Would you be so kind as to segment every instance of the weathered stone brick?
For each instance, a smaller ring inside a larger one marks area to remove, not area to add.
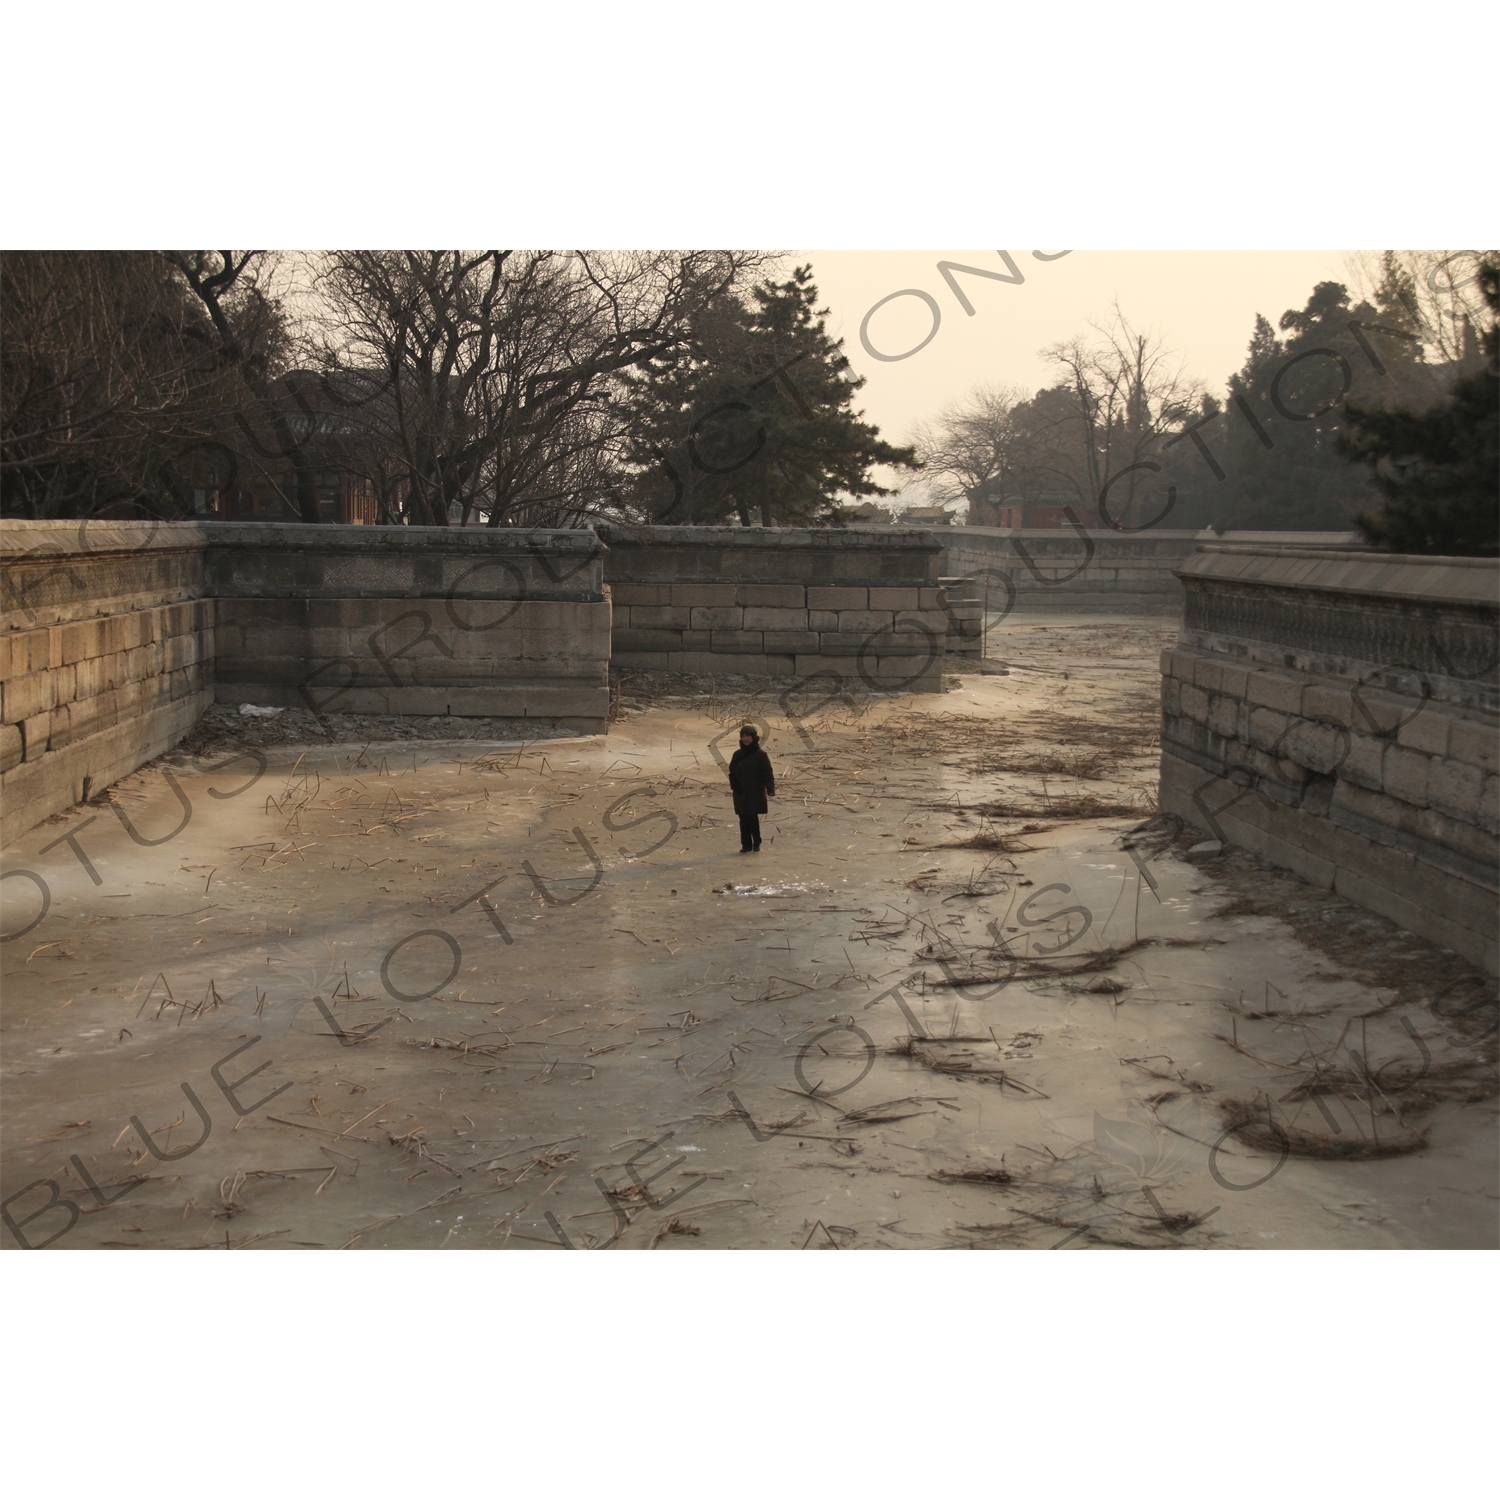
[[[1396,739],[1398,744],[1436,756],[1447,756],[1451,717],[1434,704],[1429,703],[1399,727]]]
[[[22,722],[20,727],[23,741],[25,761],[39,760],[47,751],[50,740],[51,716],[50,711],[35,716]]]
[[[1449,755],[1455,759],[1488,772],[1500,771],[1500,732],[1495,727],[1468,720],[1453,720],[1449,729]]]
[[[1303,680],[1265,670],[1249,673],[1247,684],[1247,698],[1253,704],[1261,705],[1291,715],[1300,715]]]
[[[76,663],[73,668],[76,685],[74,700],[86,700],[102,692],[110,685],[106,658],[90,658]]]
[[[1427,799],[1430,806],[1462,822],[1473,824],[1478,821],[1485,774],[1477,768],[1449,758],[1434,758],[1430,764],[1427,785]]]
[[[130,679],[128,670],[130,655],[130,649],[99,658],[103,683],[106,688],[113,687]],[[183,639],[189,643],[189,659],[196,660],[201,656],[201,639],[196,633]]]
[[[1238,699],[1214,692],[1210,694],[1208,725],[1213,732],[1228,738],[1236,737],[1239,730],[1239,717],[1241,705]]]
[[[943,649],[941,641],[935,647],[924,638],[913,633],[897,634],[893,631],[876,631],[863,636],[849,636],[845,638],[853,642],[856,653],[871,661],[881,656],[892,657],[901,656],[906,657],[941,656]]]
[[[785,631],[806,630],[808,613],[804,608],[747,607],[743,610],[743,628],[751,629]]]
[[[640,629],[659,629],[664,628],[680,630],[689,628],[691,611],[685,606],[636,604],[630,608],[627,622],[630,627]]]
[[[689,671],[695,669],[679,664],[688,659],[688,653],[670,652],[616,652],[614,659],[617,665],[629,667],[635,670],[652,672]]]
[[[1304,688],[1302,700],[1302,714],[1307,718],[1334,725],[1351,726],[1352,705],[1349,691],[1320,684],[1309,684]]]
[[[74,701],[78,695],[78,668],[74,664],[59,668],[51,669],[48,674],[52,680],[55,705],[61,705]]]
[[[98,623],[101,654],[107,655],[127,650],[135,645],[137,632],[132,614],[120,614],[102,619]]]
[[[712,648],[713,653],[747,653],[764,654],[763,632],[731,629],[716,629],[711,632]]]
[[[801,679],[815,678],[813,682],[805,682],[794,703],[799,712],[808,712],[807,704],[816,705],[838,701],[838,694],[843,691],[852,665],[846,658],[835,663],[815,653],[795,657],[795,675]]]
[[[892,628],[893,614],[888,611],[856,610],[847,609],[839,611],[839,632],[851,634],[867,634],[877,630],[888,631]]]
[[[1482,830],[1491,835],[1500,835],[1500,776],[1491,774],[1486,776],[1482,793],[1478,821]]]
[[[681,633],[663,629],[639,629],[628,627],[616,629],[613,634],[613,643],[616,650],[627,652],[675,650],[681,643]]]
[[[368,691],[378,694],[388,705],[383,712],[403,714],[447,715],[452,691],[448,686],[404,685],[400,687],[389,686]],[[345,709],[342,702],[339,707],[341,711],[368,712],[372,710],[351,707],[361,699],[361,689],[354,689],[349,695],[350,708]]]
[[[835,632],[838,628],[838,616],[836,612],[831,610],[810,610],[808,612],[808,629],[819,632]]]
[[[0,772],[7,772],[22,762],[24,755],[24,748],[20,726],[10,723],[2,723],[0,727]]]
[[[1220,664],[1220,690],[1226,694],[1240,700],[1246,699],[1249,672],[1246,668],[1226,660]]]
[[[156,609],[145,609],[135,612],[131,617],[133,626],[127,649],[133,649],[154,639],[156,635]],[[213,608],[203,629],[211,629],[217,625],[222,605],[216,601],[203,601],[212,604]]]
[[[107,692],[85,700],[68,705],[53,712],[50,736],[50,748],[54,751],[118,723],[119,713],[113,692]]]
[[[670,584],[615,583],[610,586],[613,600],[617,605],[636,606],[665,606],[671,604],[673,588]]]
[[[1195,686],[1209,692],[1217,691],[1220,685],[1223,665],[1213,656],[1201,656],[1195,661],[1193,680]]]
[[[920,608],[920,594],[918,588],[885,587],[869,589],[869,608],[873,610],[916,610]]]
[[[767,630],[764,634],[764,650],[769,654],[804,654],[814,652],[818,649],[819,638],[817,633],[806,631],[775,631]]]
[[[809,609],[843,610],[861,610],[868,607],[868,590],[863,588],[809,586],[807,590],[807,604]]]
[[[1395,735],[1404,723],[1424,713],[1426,706],[1423,699],[1406,697],[1367,685],[1357,685],[1351,692],[1351,723],[1360,732],[1372,735]]]
[[[4,676],[22,675],[28,672],[47,670],[50,666],[50,632],[44,629],[13,633],[9,638],[11,655],[10,669]]]
[[[1311,770],[1286,757],[1275,758],[1275,769],[1269,780],[1268,791],[1279,800],[1290,803],[1297,800],[1291,795],[1300,790],[1315,775]],[[1287,794],[1278,796],[1278,789]]]
[[[1319,774],[1326,775],[1332,773],[1352,747],[1350,731],[1336,726],[1305,719],[1291,721],[1281,746],[1281,755]]]
[[[738,606],[718,606],[716,607],[695,607],[692,611],[690,625],[694,630],[736,630],[742,628],[744,611]]]
[[[853,632],[820,632],[818,654],[825,656],[853,657],[860,651],[864,636]]]
[[[803,584],[773,584],[739,583],[736,587],[736,603],[742,606],[767,608],[806,609],[806,590]]]
[[[1387,745],[1382,766],[1382,785],[1386,792],[1416,807],[1426,806],[1428,802],[1428,781],[1430,756],[1396,745]]]
[[[672,584],[670,602],[675,605],[687,605],[693,607],[720,608],[735,607],[735,584]]]
[[[49,711],[55,706],[58,674],[50,671],[42,671],[11,679],[5,685],[4,717],[7,722],[18,723]]]
[[[96,656],[100,654],[100,634],[95,623],[91,621],[69,624],[57,628],[61,654],[58,665],[70,664]]]
[[[894,632],[920,633],[925,630],[941,637],[946,636],[948,629],[947,615],[941,611],[924,611],[912,609],[896,613],[893,623]]]
[[[1247,740],[1256,749],[1279,757],[1284,755],[1283,739],[1290,721],[1286,715],[1269,708],[1259,707],[1249,711]]]
[[[1193,683],[1196,664],[1200,654],[1178,646],[1170,651],[1171,665],[1171,675],[1189,684]]]
[[[1209,697],[1206,693],[1183,680],[1181,687],[1180,705],[1183,716],[1197,723],[1206,724],[1208,720],[1209,708]]]

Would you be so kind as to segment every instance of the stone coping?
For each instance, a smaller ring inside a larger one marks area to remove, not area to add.
[[[1204,546],[1222,543],[1281,551],[1294,547],[1347,550],[1368,550],[1354,533],[1326,532],[1226,532],[1148,528],[1137,531],[1116,531],[1111,528],[1092,525],[1085,521],[1084,528],[1095,542],[1149,542],[1153,539],[1180,545],[1198,544]],[[967,536],[1006,539],[1014,537],[1043,540],[1053,536],[1078,537],[1072,525],[1043,528],[1002,528],[959,526],[943,533],[948,545]]]
[[[82,556],[198,550],[209,546],[302,552],[312,550],[359,553],[402,552],[415,555],[433,551],[544,553],[580,556],[600,556],[607,549],[593,530],[471,527],[381,527],[361,525],[245,522],[155,521],[49,521],[7,520],[0,527],[0,556],[17,561],[34,556]]]
[[[1206,529],[1198,534],[1205,545],[1219,543],[1273,548],[1296,547],[1364,551],[1371,550],[1356,532],[1303,532],[1232,530],[1221,533]]]
[[[1326,549],[1273,549],[1228,543],[1203,543],[1175,574],[1185,582],[1203,581],[1298,590],[1500,610],[1500,559],[1435,557]]]
[[[777,528],[713,526],[634,526],[600,522],[592,528],[611,546],[711,549],[729,548],[763,550],[848,550],[852,533],[857,533],[858,551],[879,550],[941,552],[945,545],[929,529],[893,527],[871,528]]]
[[[1004,541],[1011,537],[1022,537],[1026,540],[1046,541],[1051,536],[1078,543],[1080,534],[1070,525],[1056,526],[952,526],[944,529],[942,536],[945,546],[950,546],[966,537],[1001,537]],[[1170,541],[1189,547],[1203,535],[1203,531],[1160,531],[1152,525],[1142,531],[1113,531],[1107,526],[1083,522],[1083,527],[1092,541]]]
[[[362,553],[396,552],[416,557],[433,551],[545,553],[590,557],[603,555],[606,549],[598,536],[590,530],[525,528],[383,526],[240,522],[204,524],[210,545],[226,548],[244,547],[259,550],[306,552],[311,550]]]
[[[82,520],[5,520],[0,526],[0,556],[14,560],[46,556],[86,557],[90,555],[115,556],[121,554],[200,550],[209,543],[211,527],[201,522]]]

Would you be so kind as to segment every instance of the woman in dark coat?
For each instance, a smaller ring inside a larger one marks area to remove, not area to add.
[[[760,746],[758,733],[754,727],[746,725],[740,730],[740,747],[731,758],[728,771],[735,811],[739,818],[742,843],[741,852],[758,852],[762,846],[758,815],[768,812],[767,797],[776,795],[774,773],[768,755]]]

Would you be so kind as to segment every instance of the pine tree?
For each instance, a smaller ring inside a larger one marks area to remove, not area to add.
[[[801,266],[784,282],[765,281],[752,290],[753,305],[731,295],[719,299],[699,323],[690,349],[627,380],[628,459],[638,470],[620,498],[627,513],[665,524],[718,524],[736,516],[742,525],[839,525],[842,499],[892,493],[870,477],[873,465],[919,468],[913,449],[890,446],[851,404],[864,379],[853,374],[840,342],[829,336],[810,266]]]
[[[1448,398],[1421,411],[1350,405],[1339,447],[1348,458],[1371,468],[1374,487],[1385,500],[1379,512],[1359,515],[1356,523],[1368,542],[1397,552],[1427,555],[1500,556],[1500,354],[1500,330],[1493,319],[1500,313],[1500,260],[1487,260],[1480,271],[1480,285],[1493,320],[1481,337],[1485,367],[1458,380]]]
[[[1243,369],[1229,381],[1224,467],[1228,475],[1218,526],[1270,530],[1340,530],[1350,526],[1357,511],[1375,498],[1366,476],[1350,468],[1335,447],[1343,419],[1341,389],[1351,383],[1369,390],[1374,373],[1351,335],[1349,324],[1376,321],[1377,309],[1364,301],[1351,308],[1348,290],[1337,282],[1324,282],[1315,287],[1303,309],[1288,309],[1278,322],[1284,339],[1258,314]],[[1386,346],[1398,341],[1385,339],[1380,354],[1389,370],[1395,357]]]

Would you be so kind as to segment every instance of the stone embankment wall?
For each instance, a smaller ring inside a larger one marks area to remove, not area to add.
[[[946,528],[930,533],[944,546],[942,573],[951,577],[979,575],[988,579],[990,614],[1008,611],[1175,611],[1182,604],[1183,590],[1176,572],[1208,534],[1154,528],[1135,533],[1117,533],[1106,529],[1080,526],[1044,529]],[[1224,539],[1277,547],[1352,546],[1353,538],[1341,533],[1299,533],[1255,534],[1230,532]]]
[[[1500,872],[1500,565],[1493,561],[1206,544],[1179,569],[1186,596],[1180,645],[1163,654],[1161,807],[1465,956],[1492,973],[1499,972]]]
[[[986,637],[985,619],[987,594],[982,585],[982,580],[971,577],[945,577],[939,580],[944,590],[947,627],[945,645],[947,656],[966,658],[971,662],[982,659],[985,653]]]
[[[211,526],[205,578],[218,606],[216,699],[302,707],[316,712],[481,717],[604,733],[607,719],[611,610],[602,575],[604,548],[592,531],[569,531],[246,524]]]
[[[939,582],[940,542],[928,531],[905,528],[841,530],[600,526],[608,547],[604,571],[614,599],[613,661],[636,670],[785,677],[832,671],[879,686],[938,691],[949,623]]]
[[[792,678],[831,670],[879,687],[938,690],[950,623],[937,577],[941,545],[925,531],[889,528],[883,533],[701,528],[602,528],[610,547],[593,532],[261,524],[17,522],[4,527],[3,740],[6,840],[105,787],[179,742],[212,701],[300,707],[319,713],[450,715],[598,733],[606,731],[610,656],[628,667]],[[621,599],[612,628],[609,575]]]
[[[190,729],[213,699],[214,609],[203,588],[207,528],[192,523],[16,521],[0,529],[0,789],[3,798],[0,841],[8,841],[49,816],[93,795],[170,748]]]
[[[0,535],[4,630],[0,635],[0,776],[6,841],[108,786],[179,742],[213,701],[304,707],[318,713],[448,715],[512,720],[521,731],[542,726],[603,734],[607,722],[610,607],[602,576],[603,546],[593,532],[145,522],[8,522]]]

